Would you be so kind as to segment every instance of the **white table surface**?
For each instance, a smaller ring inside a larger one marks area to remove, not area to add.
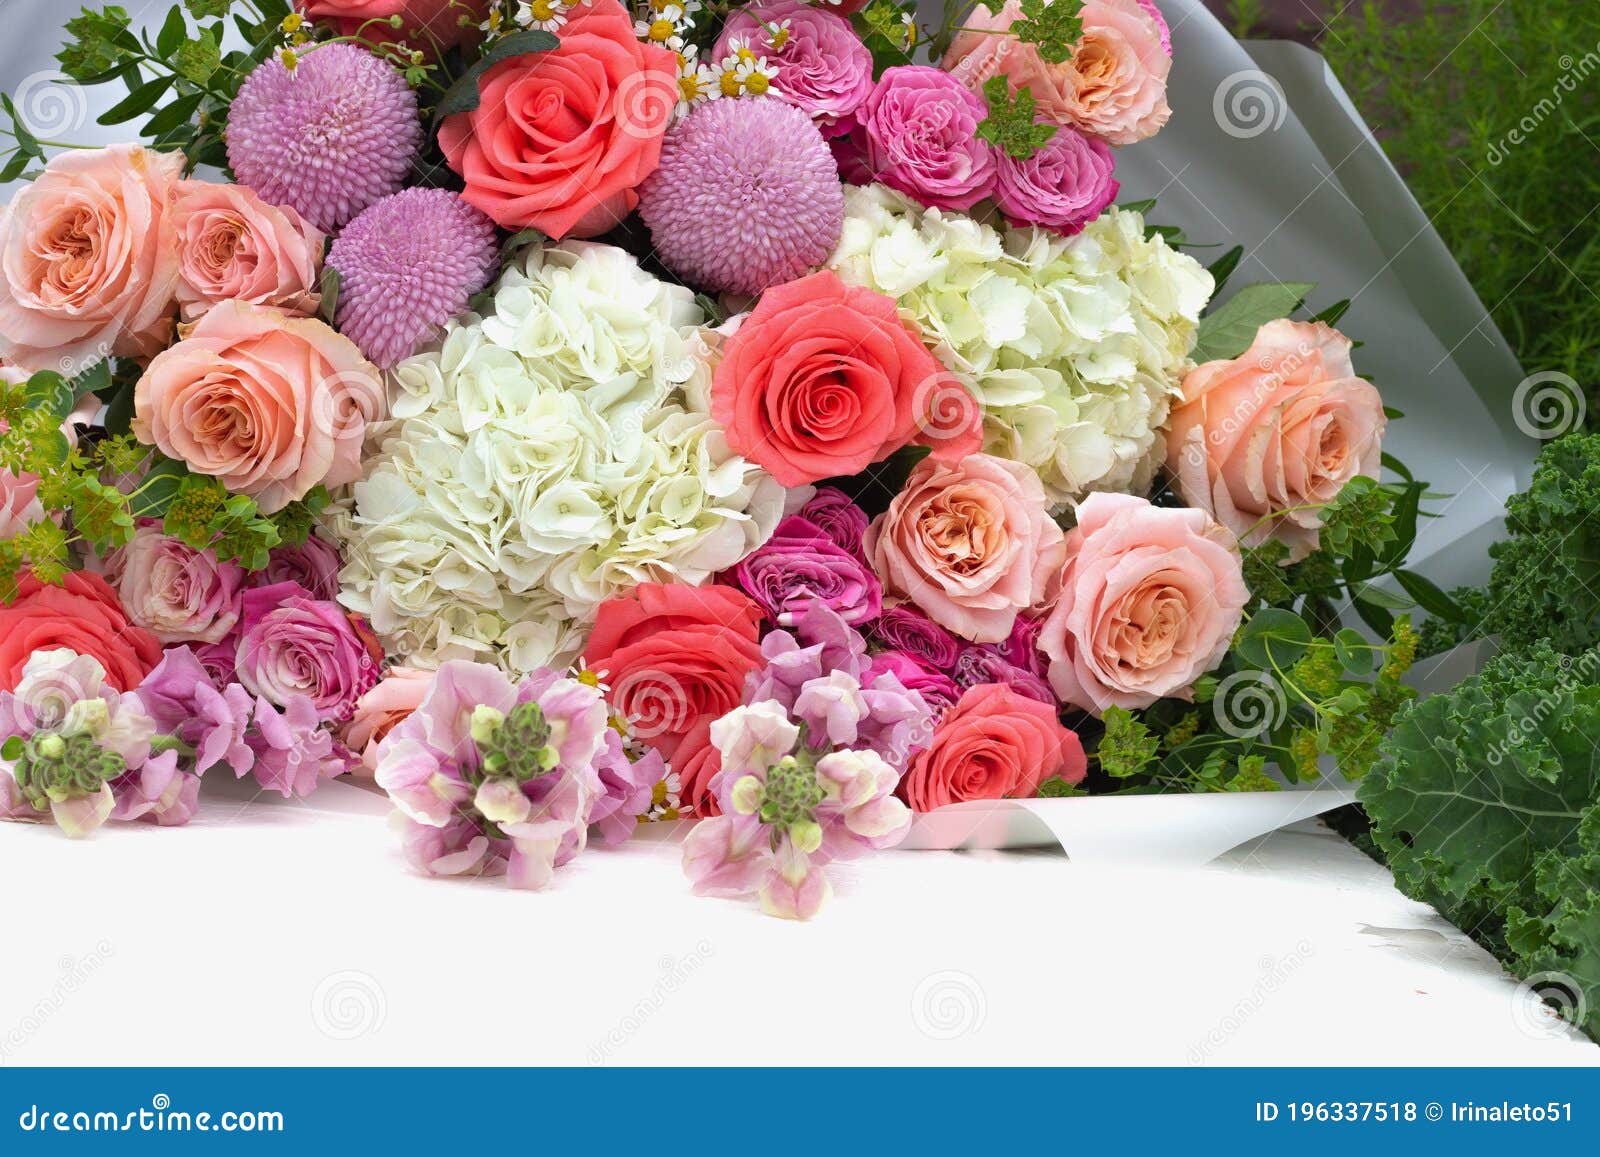
[[[764,918],[753,905],[690,896],[673,846],[643,842],[585,853],[544,893],[511,892],[498,881],[435,881],[408,873],[380,796],[335,783],[305,803],[287,803],[212,779],[200,819],[183,830],[118,824],[75,844],[51,828],[0,824],[0,878],[7,882],[6,946],[0,954],[0,1063],[7,1064],[1216,1064],[1600,1064],[1600,1049],[1549,1015],[1473,943],[1428,908],[1398,895],[1386,871],[1315,821],[1276,833],[1198,869],[1086,866],[1050,852],[890,852],[839,871],[836,901],[809,925]]]

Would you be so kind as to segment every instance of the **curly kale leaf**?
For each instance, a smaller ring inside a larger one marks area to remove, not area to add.
[[[1576,433],[1551,442],[1540,455],[1530,487],[1507,501],[1507,539],[1489,549],[1494,561],[1490,582],[1487,628],[1499,634],[1506,649],[1523,649],[1540,639],[1548,639],[1557,650],[1573,654],[1600,642],[1600,525],[1593,516],[1600,507],[1600,436]]]

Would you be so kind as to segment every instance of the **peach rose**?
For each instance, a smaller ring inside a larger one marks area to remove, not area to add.
[[[319,482],[334,487],[360,478],[360,453],[367,423],[379,417],[383,392],[377,369],[364,359],[355,345],[319,320],[289,317],[275,309],[227,301],[210,309],[182,340],[153,359],[135,387],[133,434],[199,473],[219,478],[229,490],[254,496],[263,512],[271,513],[300,498]]]
[[[431,53],[450,48],[477,34],[477,25],[483,20],[489,0],[295,0],[294,8],[309,18],[329,25],[341,36],[359,35],[368,43],[381,44],[404,41],[408,46]],[[388,21],[397,14],[403,19],[399,29],[390,28]]]
[[[1048,678],[1059,699],[1097,715],[1110,706],[1139,709],[1167,696],[1189,699],[1194,681],[1221,661],[1239,624],[1248,595],[1235,537],[1199,508],[1157,508],[1142,497],[1095,492],[1077,507],[1078,525],[1068,534],[1060,594],[1041,630],[1037,646],[1049,659]]]
[[[294,315],[309,316],[316,312],[320,299],[316,291],[325,237],[291,208],[269,205],[246,186],[189,180],[180,183],[173,213],[180,243],[179,280],[176,293],[184,320],[193,321],[218,302],[232,300],[274,306]]]
[[[1171,413],[1167,463],[1187,504],[1206,510],[1250,547],[1277,538],[1290,547],[1289,561],[1299,561],[1318,547],[1322,508],[1355,476],[1378,478],[1385,418],[1378,390],[1353,372],[1350,339],[1325,324],[1276,320],[1261,327],[1250,348],[1236,359],[1206,362],[1185,377],[1182,403]]]
[[[1022,695],[1000,683],[972,685],[940,722],[929,746],[916,755],[898,790],[913,811],[926,813],[944,805],[971,800],[1033,797],[1044,780],[1058,776],[1073,784],[1083,780],[1088,764],[1078,735],[1060,724],[1055,707]]]
[[[1018,613],[1046,599],[1065,559],[1064,532],[1047,516],[1044,491],[1035,471],[1023,464],[984,454],[974,454],[948,465],[925,459],[912,470],[902,491],[869,527],[863,544],[888,594],[912,601],[935,622],[970,641],[994,643],[1009,638]]]
[[[632,16],[615,0],[597,0],[571,10],[555,50],[510,58],[490,68],[479,81],[480,107],[444,119],[438,141],[450,165],[466,182],[462,197],[507,229],[535,228],[556,239],[595,236],[615,226],[638,205],[636,187],[658,167],[663,137],[678,98],[676,55],[634,37]]]
[[[409,716],[420,705],[432,683],[434,672],[403,666],[388,669],[381,680],[357,699],[352,717],[344,727],[341,738],[347,747],[359,755],[361,762],[355,773],[370,777],[376,773],[378,745],[394,726]]]
[[[1165,92],[1172,60],[1163,46],[1164,25],[1136,0],[1086,0],[1082,7],[1082,36],[1069,59],[1057,65],[1043,60],[1035,46],[1010,35],[1000,35],[1022,16],[1021,0],[1007,0],[998,13],[981,4],[963,22],[967,29],[954,38],[942,65],[976,93],[992,76],[1005,75],[1014,90],[1027,88],[1042,115],[1055,123],[1070,125],[1115,145],[1127,145],[1154,135],[1171,116]]]
[[[172,204],[183,155],[154,152],[136,144],[93,150],[70,150],[51,159],[42,174],[0,211],[0,356],[27,370],[87,365],[106,356],[148,357],[171,339],[173,298],[178,276],[178,254]]]

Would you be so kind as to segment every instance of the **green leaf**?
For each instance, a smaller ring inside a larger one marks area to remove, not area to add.
[[[146,122],[141,131],[141,135],[151,138],[157,138],[187,124],[207,94],[200,92],[196,92],[176,99],[158,111]]]
[[[1354,676],[1369,676],[1375,664],[1377,655],[1365,638],[1359,632],[1345,627],[1335,634],[1333,644],[1336,657],[1345,671]]]
[[[1021,6],[1022,18],[1013,23],[1009,31],[1024,42],[1035,45],[1041,57],[1050,63],[1061,64],[1070,58],[1083,32],[1080,0],[1022,0]]]
[[[1330,326],[1336,326],[1348,310],[1352,303],[1350,299],[1345,299],[1337,302],[1311,317],[1309,321],[1313,323],[1322,323]]]
[[[4,744],[0,746],[0,757],[10,761],[16,761],[23,755],[25,746],[24,740],[20,736],[12,735],[5,740]]]
[[[131,502],[131,511],[136,518],[163,517],[189,474],[186,464],[175,460],[162,459],[145,476],[138,490],[133,496]]]
[[[182,7],[175,7],[170,9],[156,40],[156,49],[159,56],[166,58],[173,57],[188,38],[188,30]]]
[[[1236,245],[1207,268],[1214,280],[1213,296],[1219,295],[1238,266],[1244,254],[1244,246]]]
[[[1296,662],[1313,641],[1310,628],[1298,614],[1282,608],[1266,608],[1254,614],[1242,629],[1236,642],[1235,655],[1254,667],[1286,670]]]
[[[1466,622],[1466,616],[1461,607],[1445,592],[1430,580],[1414,572],[1402,569],[1397,569],[1392,573],[1401,586],[1419,607],[1431,614],[1452,622]]]
[[[543,30],[531,29],[514,32],[494,42],[478,61],[471,66],[446,92],[434,109],[435,123],[450,115],[473,110],[479,106],[480,96],[477,84],[484,73],[498,63],[518,56],[554,50],[559,44],[557,37]]]
[[[1283,283],[1259,283],[1243,287],[1225,303],[1204,316],[1200,322],[1196,345],[1190,355],[1198,362],[1237,357],[1249,347],[1261,326],[1270,321],[1288,317],[1315,287],[1315,283],[1287,282]]]
[[[171,88],[177,79],[174,75],[168,74],[138,86],[125,98],[99,117],[97,123],[104,126],[111,126],[126,122],[150,110]]]
[[[333,265],[324,263],[319,284],[319,290],[321,297],[318,315],[331,326],[335,321],[342,285],[342,276]]]
[[[1157,198],[1148,198],[1148,199],[1119,203],[1116,207],[1124,211],[1146,215],[1157,205]]]
[[[1057,132],[1056,126],[1035,121],[1035,100],[1027,89],[1019,89],[1013,99],[1006,76],[991,77],[985,84],[983,90],[988,106],[988,116],[977,126],[976,135],[1014,158],[1023,159],[1031,156],[1046,144]]]
[[[55,371],[40,371],[29,378],[25,387],[25,396],[31,406],[45,409],[57,420],[65,419],[75,405],[78,394],[72,383]]]

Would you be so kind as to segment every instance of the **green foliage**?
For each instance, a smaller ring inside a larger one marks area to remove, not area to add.
[[[1600,202],[1600,166],[1593,163],[1600,121],[1600,3],[1503,3],[1498,0],[1419,0],[1416,11],[1396,20],[1386,5],[1369,0],[1332,16],[1321,49],[1367,120],[1528,371],[1560,371],[1589,388],[1588,422],[1600,422],[1600,300],[1586,287],[1600,285],[1600,247],[1589,211]]]
[[[1528,489],[1507,501],[1507,539],[1489,548],[1494,564],[1490,579],[1485,633],[1498,633],[1506,649],[1520,649],[1547,638],[1557,650],[1573,654],[1600,642],[1600,529],[1593,520],[1600,507],[1600,436],[1577,433],[1552,441],[1541,453]]]
[[[873,0],[850,18],[853,26],[872,56],[875,76],[890,67],[913,63],[913,54],[920,42],[918,29],[915,23],[916,7],[914,0]],[[958,6],[952,5],[947,8],[947,24]],[[942,46],[935,51],[942,52]]]
[[[1315,287],[1314,283],[1293,282],[1283,283],[1272,282],[1246,285],[1225,303],[1209,312],[1202,318],[1191,357],[1197,362],[1238,357],[1250,346],[1260,327],[1268,322],[1287,317],[1296,310]]]
[[[1373,835],[1405,893],[1438,906],[1445,915],[1502,950],[1522,974],[1561,971],[1587,993],[1587,1031],[1600,1034],[1600,761],[1594,757],[1594,737],[1600,734],[1600,650],[1568,656],[1541,642],[1524,654],[1506,653],[1491,661],[1482,674],[1402,710],[1359,794],[1373,823]]]
[[[988,116],[977,126],[976,135],[1018,159],[1030,157],[1047,143],[1057,132],[1056,126],[1035,122],[1035,100],[1027,90],[1021,88],[1012,99],[1008,80],[1003,76],[994,76],[986,82],[983,90],[988,106]]]
[[[1075,0],[1022,0],[1021,7],[1022,17],[1012,25],[1010,31],[1023,41],[1035,45],[1041,57],[1050,63],[1062,63],[1069,60],[1082,34],[1081,1]]]

